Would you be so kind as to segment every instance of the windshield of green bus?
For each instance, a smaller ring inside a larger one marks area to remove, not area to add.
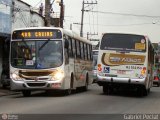
[[[93,55],[93,69],[96,70],[97,68],[97,61],[98,55]]]
[[[141,52],[145,52],[146,50],[146,41],[145,37],[140,35],[126,34],[121,34],[111,33],[107,33],[109,34],[104,34],[101,41],[100,49],[103,50],[113,50],[128,51]]]
[[[62,41],[60,40],[23,40],[21,41],[12,41],[11,44],[11,64],[13,67],[27,69],[44,69],[58,67],[63,64],[63,52]]]
[[[93,57],[93,69],[96,70],[97,68],[97,63],[98,55],[98,51],[96,50],[97,51],[92,51]]]

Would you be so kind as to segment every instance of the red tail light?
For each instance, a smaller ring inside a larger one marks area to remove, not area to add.
[[[159,80],[158,76],[156,76],[155,75],[154,80]]]
[[[101,64],[98,64],[98,71],[102,71],[102,67]]]

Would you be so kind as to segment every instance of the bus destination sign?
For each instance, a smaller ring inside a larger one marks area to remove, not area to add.
[[[49,30],[43,29],[45,30],[20,30],[14,31],[12,35],[12,39],[61,39],[62,38],[62,34],[60,30]]]

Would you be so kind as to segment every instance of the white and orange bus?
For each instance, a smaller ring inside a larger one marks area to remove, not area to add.
[[[103,91],[105,94],[109,94],[113,92],[114,90],[124,86],[130,88],[132,88],[138,91],[138,94],[143,95],[147,95],[150,90],[152,86],[153,80],[153,72],[152,68],[154,65],[154,49],[152,44],[148,37],[143,35],[134,34],[114,33],[104,33],[102,37],[99,48],[97,74],[98,79],[97,81],[98,85],[103,86]]]
[[[18,91],[22,91],[24,96],[29,96],[33,90],[62,90],[66,94],[70,94],[72,90],[81,87],[87,90],[89,84],[91,84],[93,79],[92,78],[92,45],[90,41],[84,38],[80,37],[72,31],[54,27],[34,27],[30,28],[15,29],[12,33],[11,39],[10,64],[11,90]]]

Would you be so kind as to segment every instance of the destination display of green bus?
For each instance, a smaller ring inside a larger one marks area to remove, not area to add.
[[[60,30],[53,29],[55,30],[51,29],[53,30],[48,29],[42,30],[44,29],[35,30],[37,29],[31,29],[29,30],[18,30],[13,32],[12,36],[12,40],[17,39],[41,39],[45,38],[46,39],[60,39],[62,38],[62,34]]]

